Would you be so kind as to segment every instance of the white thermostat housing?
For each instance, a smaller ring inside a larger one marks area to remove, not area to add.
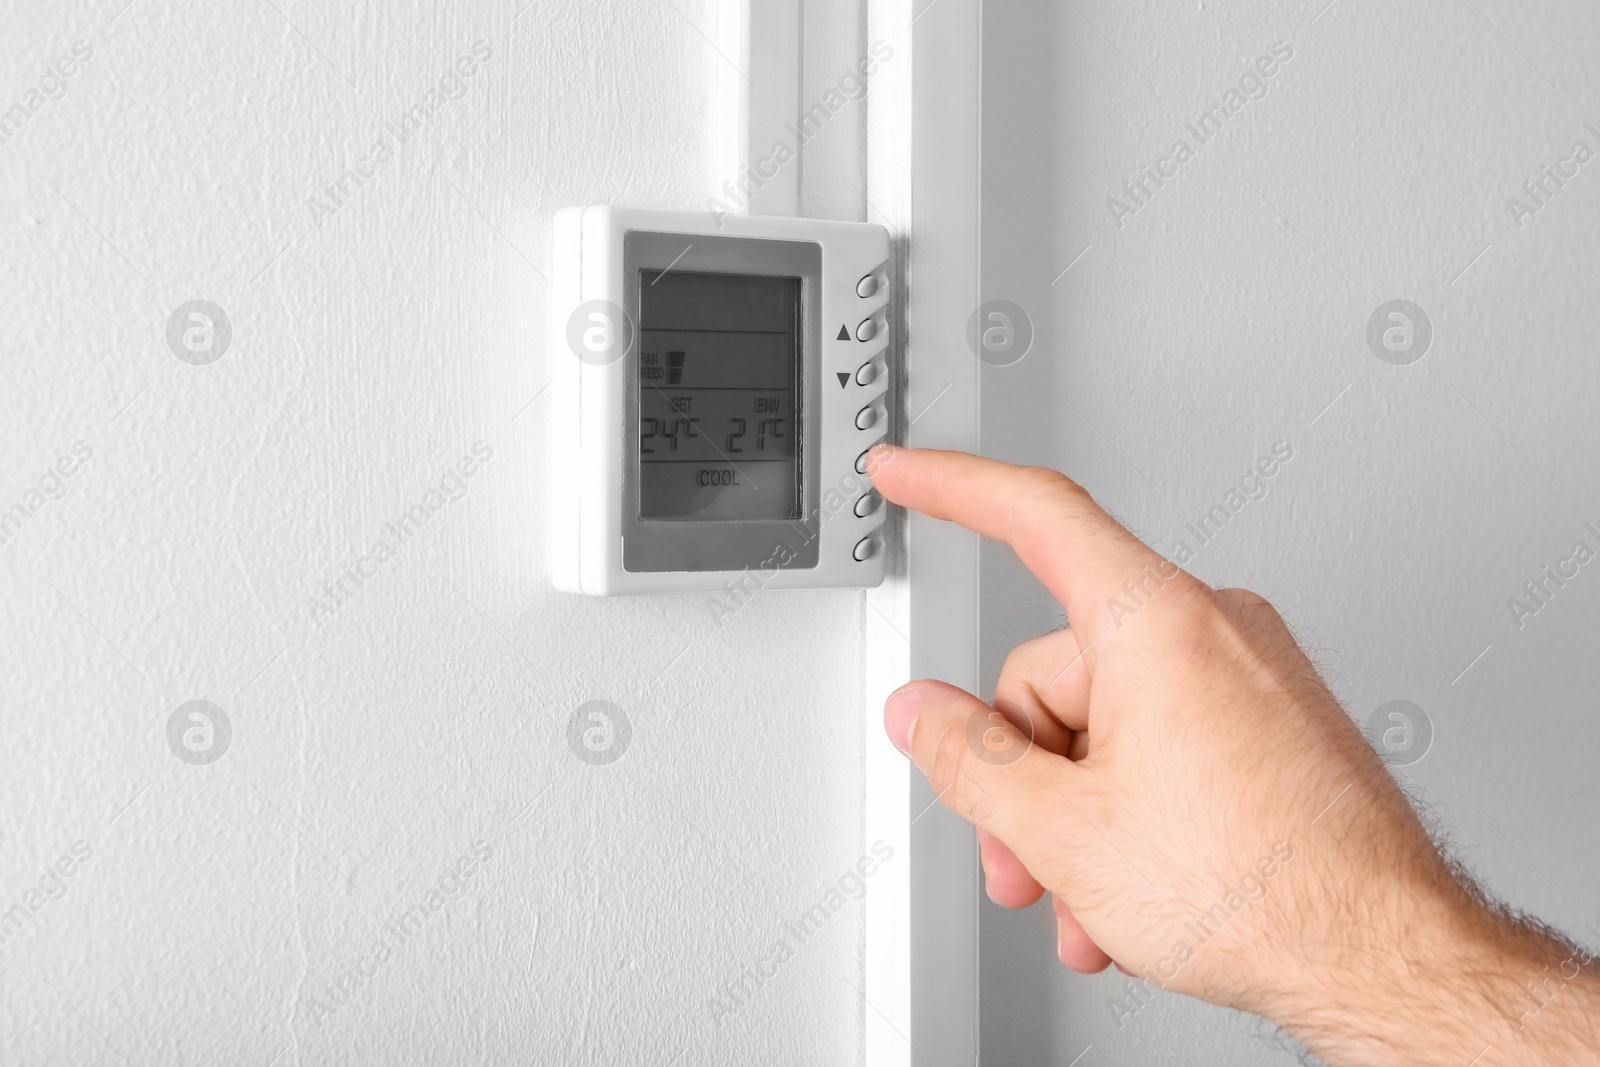
[[[872,587],[882,581],[884,505],[865,475],[866,451],[887,437],[889,241],[885,228],[861,223],[588,206],[560,210],[554,224],[548,527],[551,572],[557,589],[594,595],[764,588]]]

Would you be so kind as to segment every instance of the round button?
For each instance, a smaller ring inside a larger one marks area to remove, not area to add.
[[[871,557],[875,552],[876,545],[873,537],[869,535],[857,542],[852,552],[853,558],[857,561],[864,561]]]
[[[856,382],[861,385],[868,385],[875,381],[877,374],[877,367],[875,361],[870,361],[861,365],[856,373],[855,378]]]
[[[859,324],[856,333],[857,340],[864,342],[872,340],[876,335],[878,331],[878,326],[875,319],[869,318],[864,320]]]
[[[860,453],[855,462],[854,467],[857,473],[863,474],[867,474],[867,459],[870,448]]]
[[[876,294],[879,288],[878,277],[870,274],[860,279],[856,288],[857,295],[862,298],[869,298]]]
[[[866,517],[876,510],[882,499],[875,490],[869,492],[858,499],[854,506],[854,514],[858,517]]]
[[[878,419],[877,411],[871,404],[859,410],[855,420],[856,427],[863,430],[867,429],[875,425]]]

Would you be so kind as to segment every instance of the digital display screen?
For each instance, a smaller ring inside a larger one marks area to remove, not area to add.
[[[638,512],[640,519],[723,519],[795,520],[801,516],[801,278],[689,272],[669,269],[640,271],[640,344],[638,392]]]

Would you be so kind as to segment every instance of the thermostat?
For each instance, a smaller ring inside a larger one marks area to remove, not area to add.
[[[554,224],[548,531],[551,572],[557,589],[598,595],[729,589],[871,587],[882,581],[884,505],[866,477],[866,452],[887,437],[889,242],[885,228],[861,223],[591,206],[560,210]]]

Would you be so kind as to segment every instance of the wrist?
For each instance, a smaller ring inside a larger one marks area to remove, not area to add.
[[[1281,997],[1272,999],[1263,1013],[1335,1067],[1347,1064],[1399,1067],[1600,1064],[1600,969],[1588,952],[1574,949],[1555,936],[1494,911],[1455,884],[1431,899],[1412,898],[1399,907],[1367,911],[1366,917],[1346,914],[1345,922],[1359,924],[1353,934],[1329,939],[1335,949],[1321,965],[1313,958]]]

